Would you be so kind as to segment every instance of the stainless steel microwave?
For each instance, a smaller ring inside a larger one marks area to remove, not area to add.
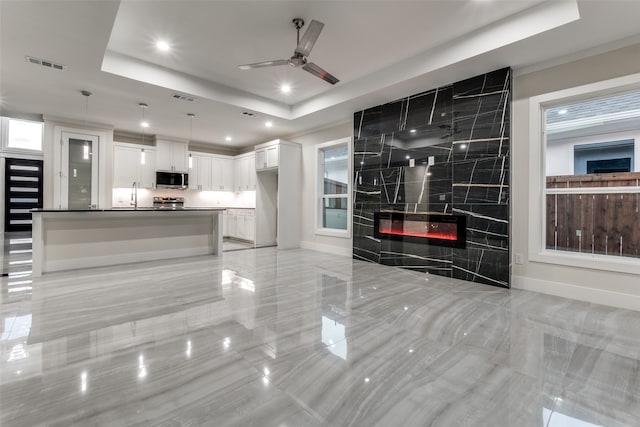
[[[162,172],[158,171],[156,174],[156,188],[165,188],[184,189],[188,188],[188,173],[166,172]]]

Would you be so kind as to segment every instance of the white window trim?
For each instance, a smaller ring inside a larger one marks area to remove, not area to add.
[[[528,260],[536,262],[636,274],[640,274],[640,259],[583,253],[579,253],[551,250],[545,248],[546,200],[545,201],[546,175],[545,169],[546,149],[544,130],[544,109],[554,106],[628,90],[640,89],[640,73],[631,75],[531,97],[529,101],[529,157],[530,161],[529,198],[530,213],[528,229]]]
[[[40,160],[43,158],[44,148],[44,123],[36,120],[18,119],[2,116],[4,117],[0,117],[0,138],[1,142],[0,147],[0,151],[4,153],[20,155],[21,158],[27,158],[27,157]],[[9,120],[18,120],[35,123],[42,123],[41,146],[40,150],[34,150],[11,147],[8,146],[9,142]]]
[[[316,182],[315,199],[315,234],[325,236],[345,238],[351,238],[352,222],[352,171],[353,167],[352,162],[352,144],[351,137],[347,137],[316,145],[315,164],[315,178]],[[347,200],[347,230],[341,230],[321,227],[322,213],[323,189],[324,180],[320,179],[320,173],[321,151],[332,146],[341,145],[347,143],[348,151],[347,157],[348,175],[348,188],[346,196]]]

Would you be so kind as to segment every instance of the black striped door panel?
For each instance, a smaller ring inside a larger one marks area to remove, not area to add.
[[[7,158],[5,165],[5,231],[30,231],[32,224],[30,209],[43,207],[43,162],[40,160],[34,160]]]

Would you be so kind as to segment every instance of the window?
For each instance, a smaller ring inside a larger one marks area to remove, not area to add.
[[[6,140],[4,145],[8,150],[17,151],[42,151],[43,129],[43,122],[38,122],[2,117],[2,126],[6,128]]]
[[[350,179],[350,138],[346,138],[319,145],[317,149],[318,191],[317,222],[316,233],[340,237],[350,237],[351,208],[350,203],[351,186]]]
[[[635,75],[530,98],[530,153],[532,174],[540,173],[539,177],[531,176],[530,207],[541,206],[531,210],[529,221],[529,258],[535,261],[636,273],[640,271],[640,75]]]

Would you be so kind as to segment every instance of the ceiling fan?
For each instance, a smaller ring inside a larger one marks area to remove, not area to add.
[[[295,67],[302,67],[302,69],[318,77],[331,84],[336,84],[340,80],[314,63],[308,62],[307,58],[319,36],[325,24],[315,20],[312,20],[302,38],[300,40],[300,30],[304,25],[304,20],[300,18],[294,18],[292,22],[297,31],[297,39],[298,43],[291,58],[239,65],[238,69],[245,70],[272,66],[289,65]]]

